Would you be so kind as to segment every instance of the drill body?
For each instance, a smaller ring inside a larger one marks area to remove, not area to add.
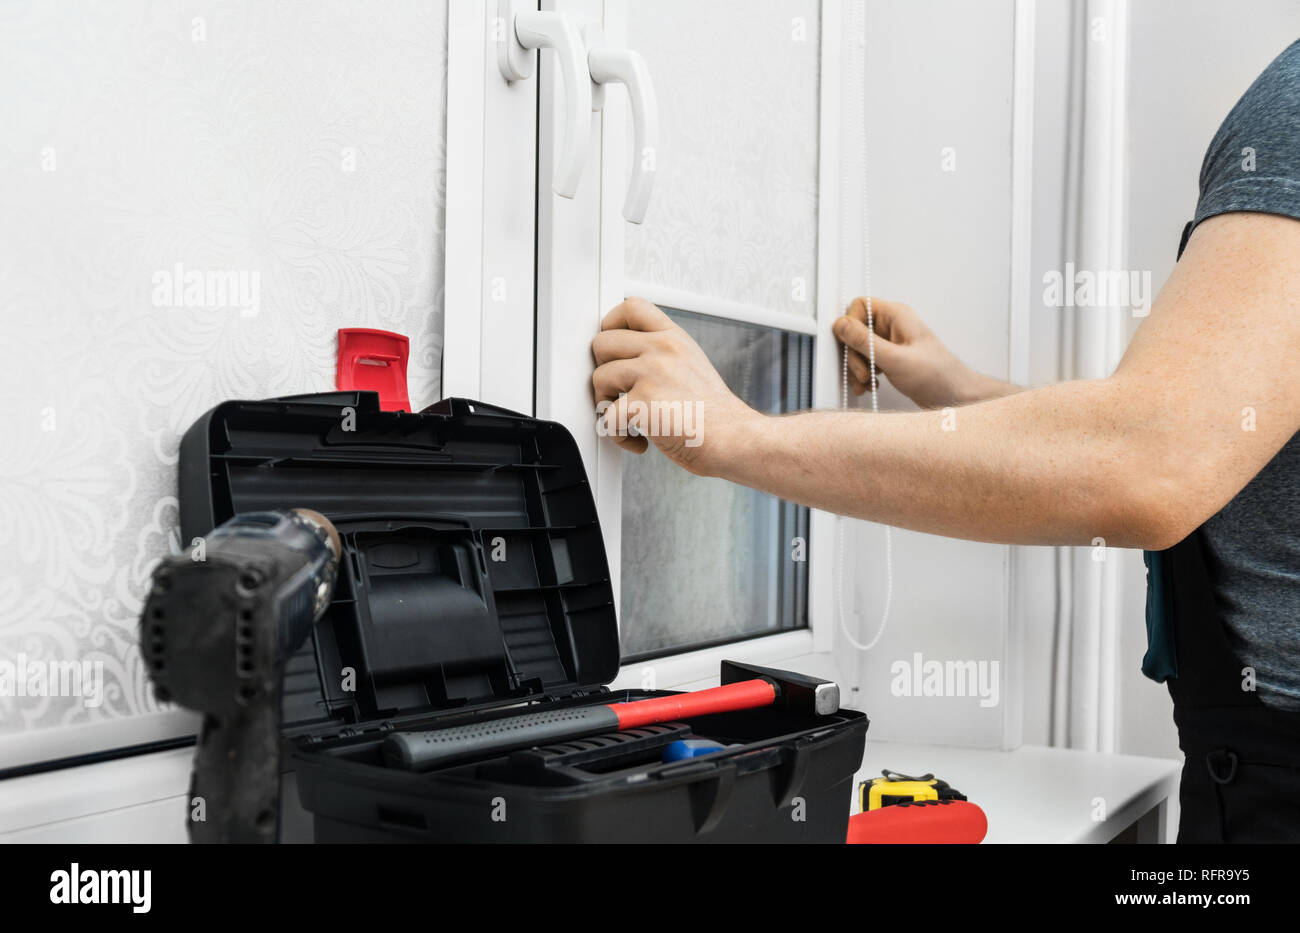
[[[307,509],[238,514],[199,542],[189,555],[165,558],[156,569],[141,620],[141,648],[159,700],[174,702],[204,715],[191,779],[189,833],[192,842],[274,842],[278,838],[281,707],[284,667],[328,606],[338,569],[341,548],[338,534],[326,518]]]

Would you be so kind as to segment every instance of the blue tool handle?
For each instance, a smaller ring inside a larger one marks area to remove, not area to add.
[[[688,739],[674,741],[667,746],[662,759],[665,763],[695,758],[721,750],[726,747],[722,743],[705,739]]]

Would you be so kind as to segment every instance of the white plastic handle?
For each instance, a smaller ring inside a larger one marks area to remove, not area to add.
[[[657,164],[657,147],[659,135],[657,103],[650,74],[643,58],[637,51],[609,48],[595,30],[589,30],[588,68],[592,81],[599,85],[622,83],[627,89],[631,106],[634,130],[634,147],[631,174],[623,211],[626,221],[638,224],[643,222],[653,189]],[[597,106],[603,103],[598,94]]]
[[[515,11],[515,4],[509,0],[502,0],[501,9],[508,27],[499,58],[500,69],[509,81],[522,80],[532,75],[532,56],[530,50],[548,48],[555,52],[565,91],[565,133],[560,155],[556,163],[553,189],[557,195],[567,198],[575,197],[582,174],[589,144],[591,117],[591,85],[588,77],[585,47],[576,24],[564,14],[526,9]]]

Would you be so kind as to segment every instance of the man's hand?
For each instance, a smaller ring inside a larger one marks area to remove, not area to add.
[[[983,375],[969,368],[951,353],[908,305],[872,297],[871,302],[875,336],[874,347],[877,374],[883,373],[897,389],[922,408],[932,409],[966,404],[1007,395],[1018,390],[1016,386]],[[859,296],[833,326],[834,335],[847,347],[850,389],[859,397],[871,388],[866,299]]]
[[[728,388],[695,341],[654,304],[639,298],[630,298],[611,310],[602,323],[602,331],[593,341],[593,352],[597,365],[592,378],[598,411],[603,411],[604,431],[625,449],[642,454],[651,440],[662,452],[685,469],[704,476],[714,472],[725,455],[722,451],[726,440],[748,423],[763,417],[739,400]]]

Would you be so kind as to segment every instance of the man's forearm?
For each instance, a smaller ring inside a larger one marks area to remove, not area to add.
[[[962,538],[1030,544],[1088,543],[1099,537],[1116,546],[1162,546],[1181,529],[1166,528],[1166,459],[1150,454],[1150,422],[1122,397],[1122,388],[1111,380],[1071,383],[1020,393],[958,409],[873,415],[858,412],[826,411],[745,420],[725,436],[714,474],[809,506],[916,530]]]
[[[968,370],[968,375],[960,382],[958,398],[956,404],[967,405],[1003,397],[1024,391],[1024,388],[1015,384],[989,376],[974,370]]]

